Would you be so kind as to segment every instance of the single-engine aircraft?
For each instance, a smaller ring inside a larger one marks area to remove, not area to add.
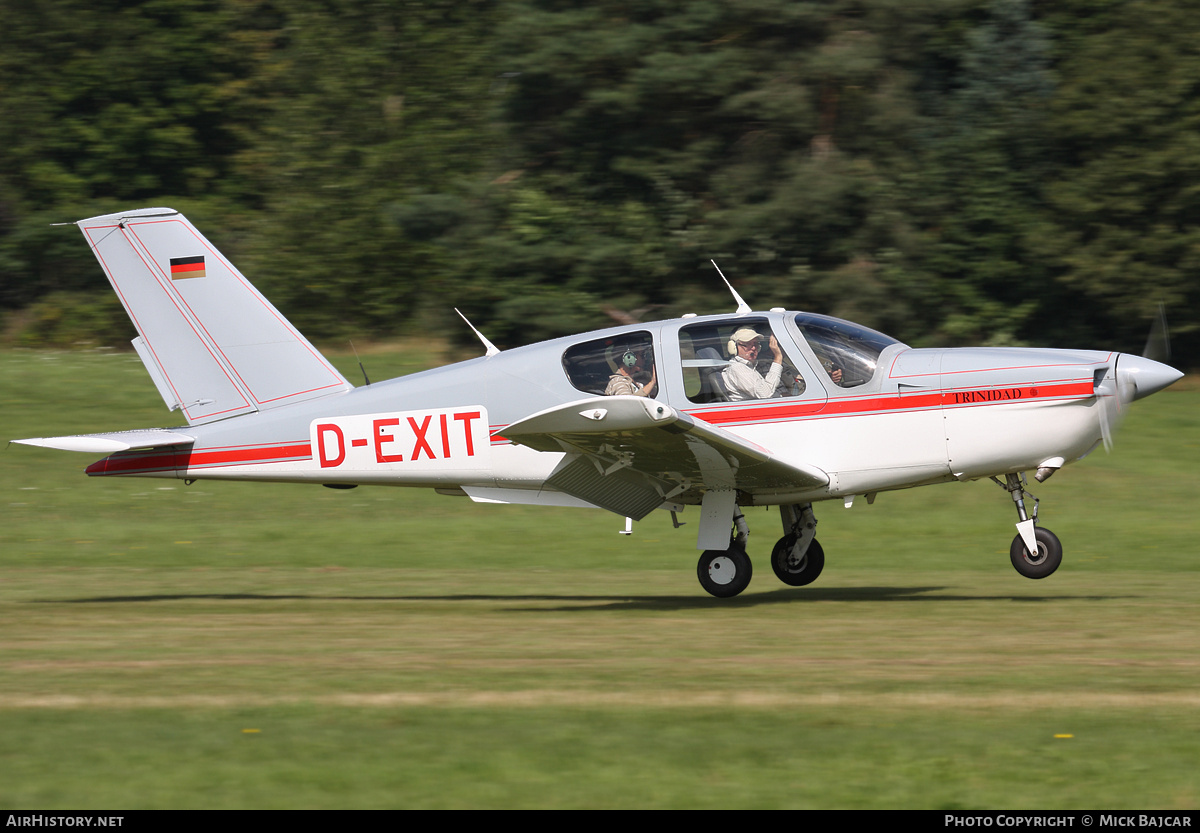
[[[1009,555],[1018,573],[1037,580],[1053,573],[1063,557],[1059,538],[1037,523],[1037,498],[1029,507],[1026,472],[1040,482],[1110,439],[1128,405],[1177,381],[1183,374],[1150,358],[1108,351],[985,348],[915,349],[866,327],[824,315],[778,309],[756,313],[732,289],[738,312],[635,324],[499,351],[481,334],[486,356],[359,388],[347,381],[182,214],[169,208],[149,208],[77,221],[138,332],[134,347],[169,409],[182,411],[187,427],[16,440],[22,444],[107,455],[85,469],[92,476],[311,482],[339,489],[369,484],[422,487],[483,502],[599,507],[639,521],[658,508],[677,516],[688,505],[698,507],[698,581],[714,597],[733,597],[746,588],[752,575],[742,506],[778,505],[783,533],[770,554],[773,571],[786,585],[803,586],[818,578],[826,559],[815,536],[814,503],[825,500],[874,500],[877,492],[990,477],[1010,493],[1019,519]]]

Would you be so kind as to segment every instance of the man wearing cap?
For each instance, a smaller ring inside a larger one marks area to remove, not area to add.
[[[722,378],[727,389],[730,401],[740,401],[750,399],[764,399],[774,396],[782,374],[783,355],[775,336],[770,336],[768,346],[772,353],[772,365],[764,378],[754,367],[761,346],[760,341],[762,336],[752,328],[744,327],[734,332],[728,345],[729,352],[734,356],[722,372]]]

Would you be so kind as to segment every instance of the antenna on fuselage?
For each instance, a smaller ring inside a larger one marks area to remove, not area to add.
[[[498,354],[500,350],[472,325],[470,321],[456,308],[454,308],[456,312],[481,341],[485,347],[485,357],[491,357]]]
[[[731,285],[715,262],[715,260],[709,259],[714,266],[725,283],[727,287],[734,297],[738,305],[736,312],[738,314],[743,314],[752,312],[751,308]]]
[[[352,340],[349,340],[350,345],[354,353],[359,366],[364,378],[365,384],[368,387],[371,383],[355,346]]]

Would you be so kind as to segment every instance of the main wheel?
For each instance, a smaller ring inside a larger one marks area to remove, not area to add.
[[[724,551],[714,550],[706,550],[700,557],[697,567],[697,575],[700,583],[706,592],[718,598],[730,598],[736,596],[749,585],[752,575],[752,564],[749,557],[740,546],[735,545]]]
[[[1062,549],[1060,541],[1054,533],[1047,529],[1039,527],[1035,530],[1038,547],[1038,551],[1036,555],[1030,553],[1020,533],[1015,537],[1010,548],[1010,559],[1015,569],[1022,575],[1031,579],[1039,579],[1049,576],[1060,566],[1062,559]]]
[[[798,559],[793,556],[791,552],[797,538],[786,534],[776,544],[772,552],[771,563],[776,576],[783,582],[791,586],[805,586],[816,580],[822,572],[825,559],[823,549],[815,538],[811,541],[806,553]]]

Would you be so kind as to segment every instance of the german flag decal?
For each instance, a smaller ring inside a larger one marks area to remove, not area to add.
[[[171,279],[176,280],[194,278],[202,278],[206,276],[204,256],[181,258],[170,258],[170,265]]]

